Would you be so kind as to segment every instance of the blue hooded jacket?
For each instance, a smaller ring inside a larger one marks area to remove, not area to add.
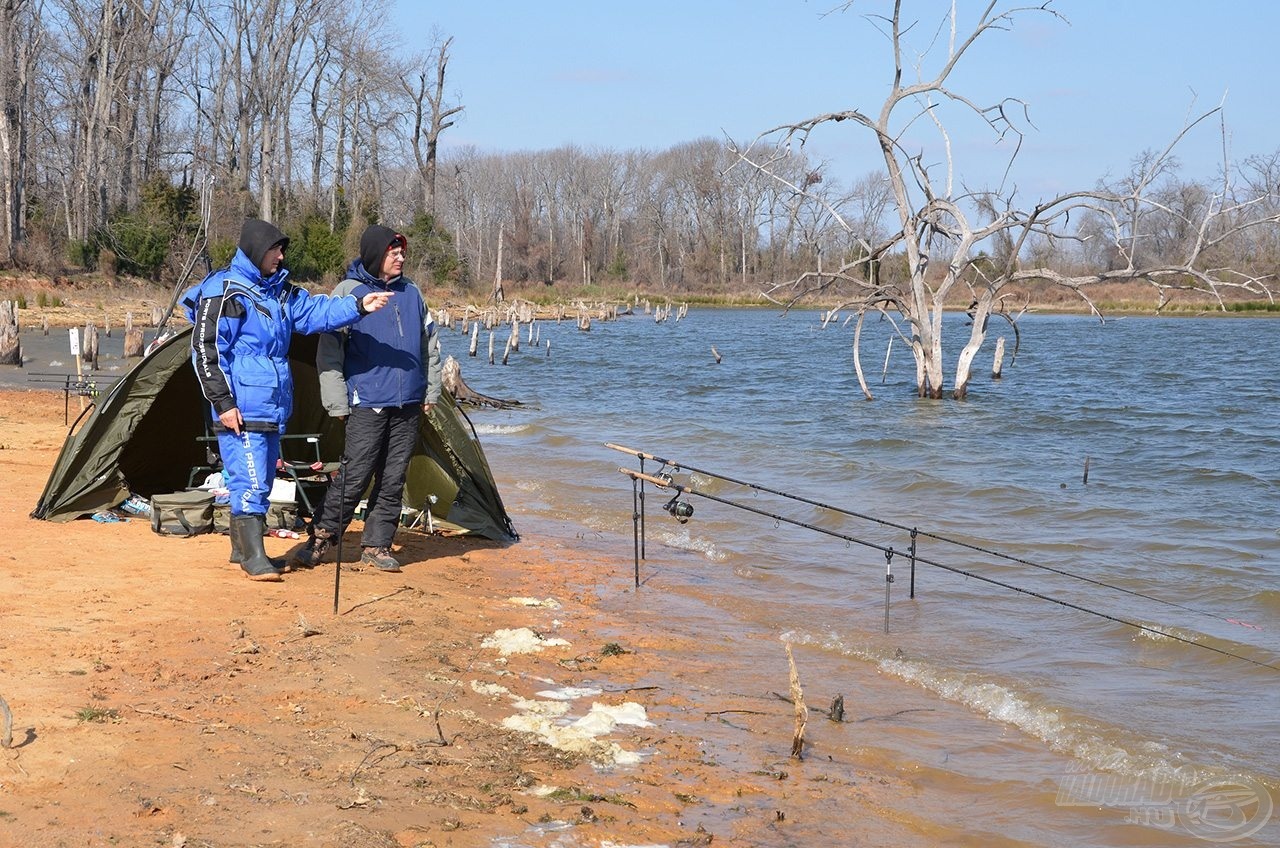
[[[354,323],[363,315],[358,298],[317,296],[287,282],[288,271],[283,268],[267,279],[262,277],[257,264],[240,248],[229,266],[211,273],[198,285],[187,291],[182,300],[195,327],[192,337],[192,360],[203,394],[210,404],[216,430],[220,414],[238,406],[247,431],[283,432],[293,409],[293,388],[288,353],[292,333],[310,334],[332,330]]]

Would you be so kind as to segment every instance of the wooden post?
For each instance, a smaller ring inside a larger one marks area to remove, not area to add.
[[[489,364],[492,365],[495,363],[494,333],[490,330],[489,335],[488,356]]]
[[[22,365],[19,321],[18,312],[18,305],[16,301],[0,301],[0,364],[15,365]]]
[[[49,335],[49,327],[48,318],[47,314],[42,314],[41,327],[42,325],[42,335],[47,336]]]
[[[711,350],[716,364],[721,364],[721,355],[718,351],[714,345],[712,345]]]
[[[890,336],[882,372],[882,378],[881,383],[884,384],[886,378],[888,365],[889,363],[894,338]]]
[[[80,333],[79,328],[72,327],[69,331],[69,339],[71,355],[75,363],[76,369],[77,384],[83,383],[82,353],[83,349],[80,338]],[[82,413],[85,408],[85,403],[83,394],[78,393],[79,407]]]
[[[1005,347],[1005,339],[1003,336],[998,338],[995,350],[992,369],[992,379],[1001,379],[1002,373],[1002,364]]]
[[[508,363],[509,354],[513,348],[513,338],[518,338],[518,333],[508,338],[502,359],[502,363],[505,367]]]
[[[478,341],[478,333],[480,328],[480,324],[478,321],[471,324],[471,335],[468,352],[470,357],[474,357],[477,355]]]
[[[549,338],[546,342],[546,358],[549,359],[551,352],[551,341]]]
[[[518,320],[513,318],[511,325],[511,330],[507,345],[509,350],[514,350],[518,352],[520,343],[520,336]],[[504,364],[506,358],[504,354]]]

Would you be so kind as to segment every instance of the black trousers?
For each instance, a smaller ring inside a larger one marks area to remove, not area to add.
[[[348,525],[360,500],[372,480],[362,540],[363,547],[382,547],[391,545],[400,520],[403,490],[408,465],[415,449],[422,407],[419,403],[400,407],[386,407],[379,410],[354,406],[346,422],[345,447],[339,470],[330,485],[314,520],[316,526],[336,535]]]

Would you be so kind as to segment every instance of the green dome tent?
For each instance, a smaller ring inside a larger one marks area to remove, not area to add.
[[[205,416],[209,413],[190,362],[190,326],[163,341],[101,397],[81,425],[70,432],[31,517],[62,522],[114,507],[134,493],[145,497],[186,489],[192,469],[206,465]],[[404,493],[404,505],[423,510],[432,494],[431,512],[445,527],[499,541],[518,539],[503,505],[479,441],[447,391],[429,418],[423,415],[418,445],[409,467]],[[286,432],[320,434],[320,456],[334,461],[342,454],[342,424],[328,416],[321,404],[315,363],[316,337],[294,335],[289,353],[295,386],[294,410]],[[300,446],[287,439],[281,446],[287,460],[309,460],[314,457],[287,453]]]

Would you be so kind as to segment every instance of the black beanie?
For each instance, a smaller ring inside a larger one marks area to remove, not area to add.
[[[402,247],[407,248],[407,241],[404,236],[387,227],[375,224],[368,227],[361,236],[360,243],[360,259],[366,271],[374,277],[381,277],[383,261],[388,250],[394,245],[398,244]]]
[[[284,248],[288,246],[289,238],[271,223],[253,218],[247,218],[242,226],[238,247],[255,266],[260,268],[266,252],[272,247],[278,244]]]

